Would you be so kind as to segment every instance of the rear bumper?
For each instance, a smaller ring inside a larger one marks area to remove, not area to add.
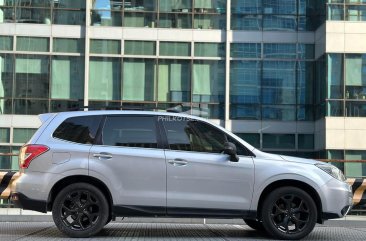
[[[28,197],[21,193],[15,193],[17,192],[13,193],[12,193],[10,197],[11,200],[15,206],[15,207],[20,208],[26,210],[30,210],[45,213],[47,212],[47,202],[45,201],[32,199]]]

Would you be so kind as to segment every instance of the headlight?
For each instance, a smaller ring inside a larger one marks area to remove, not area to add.
[[[328,164],[325,164],[319,163],[315,165],[322,170],[338,180],[343,181],[347,180],[346,179],[341,170],[340,170],[336,167],[332,165]]]

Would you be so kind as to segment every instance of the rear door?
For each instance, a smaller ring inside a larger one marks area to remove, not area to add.
[[[99,145],[95,145],[91,148],[89,160],[89,174],[104,181],[110,189],[113,197],[114,204],[119,211],[125,212],[129,210],[137,210],[149,212],[149,209],[159,213],[165,213],[166,203],[166,168],[164,150],[160,148],[159,143],[160,135],[157,129],[156,116],[126,115],[112,115],[106,117],[103,127],[98,139]]]

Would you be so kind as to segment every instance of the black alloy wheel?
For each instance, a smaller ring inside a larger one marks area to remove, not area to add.
[[[276,238],[285,239],[299,239],[304,237],[312,231],[316,223],[317,217],[317,211],[316,206],[312,198],[307,193],[300,189],[293,187],[285,187],[274,190],[266,199],[263,204],[262,217],[264,226],[268,233],[272,235]]]
[[[102,192],[92,185],[84,183],[77,183],[68,186],[59,193],[56,198],[53,207],[53,218],[58,229],[70,237],[89,237],[99,232],[108,221],[109,211],[108,203]]]

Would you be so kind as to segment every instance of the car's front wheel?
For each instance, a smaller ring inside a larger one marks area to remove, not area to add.
[[[313,200],[309,194],[299,188],[293,187],[281,187],[271,192],[263,202],[262,211],[262,219],[264,227],[267,231],[270,234],[276,238],[293,240],[302,238],[308,235],[313,229],[316,223],[317,217],[317,209]]]
[[[80,238],[90,237],[100,232],[108,220],[109,208],[108,203],[103,193],[99,189],[92,185],[85,183],[76,183],[68,186],[61,190],[55,199],[52,210],[53,220],[60,231],[71,237]]]

